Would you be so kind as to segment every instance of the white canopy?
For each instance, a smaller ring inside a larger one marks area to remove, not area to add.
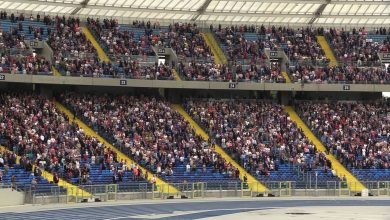
[[[70,15],[78,16],[82,18],[90,17],[111,18],[117,19],[122,23],[127,23],[133,20],[143,20],[158,21],[161,23],[170,23],[175,21],[188,22],[194,22],[206,24],[282,24],[294,26],[312,25],[321,26],[383,26],[390,25],[390,0],[296,0],[200,0],[196,1],[190,0],[0,0],[0,10],[4,10],[8,12],[31,14]]]

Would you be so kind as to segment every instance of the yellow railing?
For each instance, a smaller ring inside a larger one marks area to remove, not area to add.
[[[52,67],[52,71],[54,76],[62,76],[60,72],[53,66]]]
[[[174,77],[176,81],[181,81],[181,80],[180,76],[176,70],[176,69],[173,68],[172,71]]]
[[[291,83],[291,80],[288,74],[286,73],[288,72],[282,71],[282,74],[285,79],[286,83]]]

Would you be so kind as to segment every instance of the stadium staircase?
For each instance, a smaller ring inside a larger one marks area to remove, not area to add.
[[[56,107],[61,111],[67,115],[69,119],[75,118],[74,122],[76,122],[80,128],[82,128],[86,134],[90,136],[95,137],[108,148],[114,151],[116,154],[119,161],[123,159],[124,160],[128,162],[128,164],[137,164],[144,174],[148,173],[148,180],[150,181],[153,177],[154,174],[150,172],[146,169],[140,165],[138,164],[111,144],[98,134],[96,132],[83,122],[72,114],[68,109],[57,101],[56,102]],[[163,193],[174,194],[178,193],[179,191],[174,187],[169,184],[160,178],[156,177],[156,185],[159,191]]]
[[[98,54],[100,61],[105,62],[110,62],[110,60],[109,58],[104,51],[100,45],[96,40],[92,34],[87,27],[82,27],[82,30],[87,39],[91,42],[93,46],[96,50]]]
[[[176,81],[181,81],[181,79],[175,68],[173,68],[172,71],[172,73]]]
[[[327,159],[331,160],[332,166],[332,170],[333,168],[336,172],[338,177],[341,179],[345,176],[348,186],[349,189],[353,192],[360,192],[364,189],[366,188],[359,180],[340,163],[333,155],[327,154]],[[322,152],[326,152],[326,148],[312,132],[297,114],[294,109],[290,106],[286,106],[284,109],[289,115],[292,121],[296,122],[296,123],[300,129],[301,128],[304,133],[309,140],[316,146],[318,151]]]
[[[207,44],[210,48],[212,53],[213,53],[216,65],[217,64],[223,64],[227,65],[228,63],[228,61],[222,49],[217,42],[214,37],[212,33],[208,32],[202,32],[201,34]]]
[[[330,66],[338,66],[338,63],[336,58],[330,46],[324,36],[317,36],[317,42],[318,42],[325,53],[326,57],[330,60],[329,65]]]
[[[291,83],[291,78],[290,80],[289,76],[286,71],[282,71],[282,74],[284,78],[286,83]]]
[[[62,74],[56,69],[58,68],[56,68],[53,66],[52,65],[52,70],[53,76],[62,76]]]
[[[243,180],[244,175],[246,175],[249,188],[254,192],[261,193],[269,191],[269,190],[264,184],[260,182],[249,173],[241,166],[228,155],[219,145],[215,145],[215,149],[217,153],[221,155],[224,159],[230,163],[236,168],[239,170],[240,174],[240,179]],[[209,136],[208,135],[191,117],[184,109],[181,105],[177,104],[173,104],[172,107],[174,109],[184,117],[191,125],[195,130],[195,131],[198,135],[202,136],[204,140],[209,140]]]
[[[8,176],[10,177],[13,173],[17,177],[17,181],[18,181],[17,185],[23,184],[27,185],[31,184],[32,178],[31,172],[27,172],[23,169],[19,169],[18,167],[20,159],[20,156],[17,156],[16,164],[17,164],[15,168],[11,169]],[[70,183],[65,181],[64,179],[60,178],[59,182],[58,182],[57,186],[67,189],[68,195],[81,198],[82,197],[91,197],[90,193]],[[53,176],[51,173],[41,169],[42,174],[39,183],[36,188],[35,192],[43,193],[47,191],[51,192],[51,189],[54,185],[48,181],[53,180]],[[8,149],[3,146],[0,146],[0,150],[2,151],[6,151],[10,152]],[[3,181],[5,182],[7,181],[7,177],[5,177]],[[35,165],[33,165],[33,170],[35,169]]]

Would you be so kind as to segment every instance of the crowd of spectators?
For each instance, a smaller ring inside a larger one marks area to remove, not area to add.
[[[390,104],[389,100],[382,100],[370,103],[346,102],[320,103],[313,103],[309,102],[299,103],[299,108],[304,119],[325,145],[329,152],[336,156],[339,161],[344,165],[351,168],[364,169],[374,168],[385,169],[389,169],[390,151],[389,145],[390,137],[390,119],[389,110]]]
[[[249,27],[245,25],[240,27],[234,26],[222,28],[220,24],[218,29],[214,30],[212,26],[211,29],[214,31],[219,40],[226,46],[225,50],[230,60],[245,60],[249,59],[253,62],[259,60],[263,60],[267,59],[264,50],[266,48],[270,48],[273,50],[277,48],[274,42],[270,41],[262,40],[258,39],[255,41],[249,40],[245,38],[245,33],[256,33],[259,31],[258,27],[251,26]]]
[[[7,175],[8,169],[14,167],[14,164],[15,166],[17,160],[17,156],[14,152],[2,150],[0,150],[0,168],[3,168],[5,170],[5,174],[3,175]],[[1,179],[1,175],[0,177]]]
[[[173,80],[174,78],[172,73],[172,69],[168,66],[163,64],[145,65],[140,64],[139,61],[120,61],[116,63],[95,61],[95,62],[84,60],[77,59],[70,62],[65,61],[61,61],[57,63],[57,67],[61,70],[65,72],[66,75],[71,76],[98,77],[111,77],[120,78],[143,79],[147,79],[154,80],[152,79],[167,80]]]
[[[0,42],[1,60],[0,71],[1,73],[24,74],[50,74],[51,70],[50,62],[44,57],[34,54],[27,44],[25,43],[24,38],[17,29],[12,29],[8,32],[0,31]]]
[[[101,23],[99,19],[95,20],[87,17],[87,24],[90,29],[101,43],[106,52],[113,58],[117,60],[123,56],[128,57],[132,55],[152,56],[156,54],[154,52],[150,47],[151,43],[151,37],[153,33],[151,29],[150,23],[142,27],[145,33],[137,39],[134,32],[130,29],[128,30],[120,29],[120,27],[117,20],[113,19],[104,19]]]
[[[383,67],[358,67],[353,65],[326,67],[314,67],[310,65],[301,65],[297,64],[299,65],[289,67],[288,71],[290,78],[293,82],[301,82],[328,83],[341,82],[364,83],[388,83],[390,80],[390,67],[387,68]]]
[[[284,164],[289,163],[303,166],[307,171],[319,167],[324,168],[324,170],[331,172],[331,164],[326,158],[324,153],[317,152],[315,145],[311,142],[283,110],[280,105],[266,101],[242,100],[188,100],[185,104],[186,109],[194,119],[204,127],[209,133],[211,137],[215,137],[216,141],[238,162],[247,170],[258,175],[269,175],[270,171],[278,170],[279,164]]]
[[[280,69],[276,66],[268,67],[270,66],[265,64],[257,65],[243,65],[239,64],[227,65],[222,65],[211,63],[197,63],[193,62],[188,64],[180,63],[178,69],[180,74],[184,76],[186,80],[203,81],[229,81],[250,82],[248,81],[257,82],[284,82],[285,80],[281,73]]]
[[[390,36],[378,42],[369,38],[374,34],[368,32],[365,28],[361,28],[357,30],[347,31],[343,29],[339,30],[334,28],[330,28],[330,29],[326,31],[326,35],[334,51],[337,58],[341,61],[347,63],[352,63],[358,66],[376,66],[380,64],[380,59],[377,52],[388,52],[390,49]],[[377,31],[379,35],[386,35],[386,30],[381,29]]]
[[[49,34],[50,36],[51,30],[52,20],[50,16],[44,16],[42,20],[40,14],[39,14],[34,18],[31,14],[29,20],[26,19],[23,13],[16,15],[12,12],[10,16],[7,16],[7,12],[5,11],[1,11],[0,14],[0,19],[3,20],[8,20],[12,23],[18,23],[17,28],[13,25],[10,26],[11,29],[16,29],[19,31],[33,36],[32,40],[33,39],[40,40],[47,40],[43,37],[45,36],[45,30],[48,36]],[[40,25],[34,22],[43,22],[45,26]],[[27,23],[28,27],[27,28],[28,31],[26,33],[26,24]]]
[[[54,54],[54,60],[57,65],[61,63],[65,63],[69,68],[71,70],[71,74],[76,74],[79,69],[75,70],[72,66],[76,63],[87,63],[94,64],[98,62],[98,59],[96,51],[92,44],[86,37],[83,33],[81,28],[79,19],[71,17],[68,18],[56,16],[54,19],[48,18],[54,29],[50,34],[48,39],[48,43],[53,50]]]
[[[103,44],[106,50],[112,57],[129,56],[133,55],[152,56],[156,54],[151,48],[151,46],[164,47],[169,47],[173,49],[178,56],[201,58],[211,58],[211,52],[209,48],[201,35],[199,30],[196,24],[188,23],[174,23],[165,28],[161,28],[159,24],[141,21],[137,21],[133,22],[133,26],[120,26],[117,20],[111,19],[104,19],[103,22],[89,18],[88,17],[87,22],[89,27]],[[142,31],[142,35],[138,36],[136,31]]]
[[[217,29],[212,28],[217,36],[226,47],[226,52],[231,60],[244,59],[251,59],[253,63],[258,60],[267,59],[263,49],[268,48],[272,50],[284,49],[291,62],[305,61],[309,61],[313,63],[327,63],[328,61],[320,45],[316,41],[315,36],[318,30],[309,28],[294,29],[287,27],[281,27],[269,26],[267,29],[264,25],[258,26],[250,26],[246,25],[238,26],[232,26],[223,28],[220,24]],[[249,33],[257,33],[257,40],[247,40],[245,35]]]
[[[55,102],[45,97],[37,95],[30,95],[18,93],[1,93],[0,98],[0,135],[1,143],[20,156],[20,163],[22,167],[29,167],[32,169],[33,164],[54,174],[70,181],[85,184],[92,184],[89,178],[89,174],[91,165],[100,165],[100,170],[110,170],[120,162],[117,159],[114,151],[105,148],[103,144],[93,137],[86,135],[83,129],[73,122],[63,113],[58,110],[55,106]]]
[[[189,123],[177,112],[171,108],[168,102],[156,98],[127,96],[89,95],[78,95],[70,93],[61,96],[62,101],[79,116],[85,120],[94,129],[116,146],[129,155],[138,163],[154,171],[160,176],[170,176],[174,175],[174,167],[178,165],[188,165],[195,170],[205,167],[212,167],[215,172],[219,172],[227,176],[234,177],[239,177],[239,171],[217,154],[211,141],[204,140],[201,136],[197,135]]]
[[[207,44],[202,36],[198,27],[196,23],[176,23],[168,25],[168,30],[162,29],[158,35],[154,35],[152,39],[152,44],[158,46],[171,47],[175,51],[178,56],[190,57],[202,59],[210,59],[212,55],[211,50]]]

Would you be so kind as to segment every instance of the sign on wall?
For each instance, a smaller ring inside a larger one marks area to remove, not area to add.
[[[343,85],[343,90],[348,91],[350,90],[350,85]]]
[[[237,87],[237,83],[229,83],[229,88],[231,89],[235,89]]]
[[[127,85],[127,80],[120,80],[120,85],[125,86],[123,85]]]
[[[270,57],[277,57],[278,56],[278,52],[276,51],[270,51]]]

